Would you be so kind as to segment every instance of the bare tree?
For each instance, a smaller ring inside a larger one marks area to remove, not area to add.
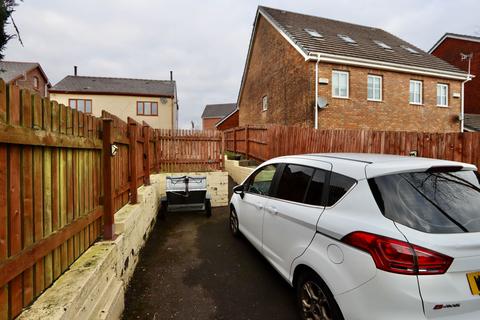
[[[0,0],[0,17],[1,21],[0,44],[0,60],[3,60],[4,56],[3,53],[9,40],[15,37],[17,37],[20,43],[23,45],[20,35],[19,30],[16,25],[11,14],[15,11],[15,7],[18,5],[16,0]],[[8,34],[5,29],[10,22],[11,22],[15,30],[15,34]]]

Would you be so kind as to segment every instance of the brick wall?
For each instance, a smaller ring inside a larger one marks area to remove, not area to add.
[[[48,94],[45,89],[46,81],[41,73],[38,68],[37,68],[27,73],[26,78],[25,80],[20,80],[20,79],[15,81],[16,83],[19,87],[31,90],[33,94],[34,93],[41,95],[42,97],[46,97]],[[38,88],[34,88],[34,77],[37,77],[39,82],[38,83]]]
[[[217,130],[222,130],[220,131],[226,130],[232,128],[238,127],[239,125],[239,112],[237,111],[231,115],[217,127],[216,126]]]
[[[471,62],[471,73],[477,76],[471,81],[465,84],[465,113],[475,113],[480,114],[480,42],[475,42],[458,39],[446,38],[432,53],[432,54],[467,72],[468,70],[468,60],[461,61],[460,53],[464,53],[466,54],[473,53],[473,58]]]
[[[328,85],[319,84],[319,96],[327,97],[329,104],[327,108],[319,111],[319,128],[326,129],[340,128],[347,129],[371,129],[375,130],[445,132],[459,131],[460,125],[457,119],[460,112],[461,99],[452,97],[453,93],[461,93],[461,82],[422,76],[371,69],[320,63],[318,77],[330,79]],[[341,70],[349,72],[349,99],[332,98],[331,78],[332,70]],[[367,101],[367,78],[368,74],[378,75],[382,76],[383,87],[382,94],[383,98],[381,102]],[[423,105],[410,105],[409,100],[409,79],[423,81]],[[436,107],[436,97],[437,83],[444,83],[449,84],[449,108]]]
[[[460,127],[458,116],[460,112],[460,99],[452,97],[452,93],[461,93],[461,82],[386,71],[321,63],[319,67],[319,77],[329,79],[329,85],[319,85],[319,95],[328,99],[329,107],[319,112],[319,128],[394,130],[445,132],[459,131]],[[239,101],[239,126],[270,124],[295,125],[312,127],[314,122],[315,72],[315,62],[306,62],[300,54],[261,15],[258,21],[243,87]],[[350,71],[350,99],[336,99],[331,97],[331,74],[333,69]],[[367,77],[369,73],[383,76],[383,102],[367,102]],[[423,106],[409,105],[409,79],[423,80]],[[449,83],[449,108],[442,108],[436,106],[436,83]],[[263,96],[268,96],[268,111],[262,111],[262,100]]]
[[[239,121],[240,126],[248,125],[259,125],[273,123],[288,125],[304,125],[313,123],[313,97],[314,75],[312,70],[302,57],[261,15],[256,26],[255,39],[251,52],[250,62],[245,76],[243,89],[239,101],[240,116]],[[268,111],[262,111],[262,100],[263,96],[268,96]]]
[[[216,129],[215,125],[222,119],[220,118],[205,118],[207,119],[202,119],[202,129],[205,130],[216,130]]]

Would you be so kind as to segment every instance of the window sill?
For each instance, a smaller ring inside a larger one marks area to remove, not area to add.
[[[382,103],[385,101],[381,100],[367,99],[368,102]]]
[[[349,100],[351,99],[348,97],[333,96],[332,96],[332,98],[336,99]]]
[[[437,105],[437,107],[442,108],[448,108],[451,106],[445,105]]]
[[[415,106],[424,106],[424,104],[422,103],[414,103],[410,102],[409,104]]]
[[[141,116],[150,117],[159,116],[157,115],[149,115],[137,114],[137,116]]]

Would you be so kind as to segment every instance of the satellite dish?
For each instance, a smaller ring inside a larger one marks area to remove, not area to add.
[[[321,109],[326,108],[328,105],[327,99],[323,97],[318,97],[317,102],[317,107]]]

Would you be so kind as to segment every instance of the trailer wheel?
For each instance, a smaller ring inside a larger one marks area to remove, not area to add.
[[[206,215],[208,218],[211,217],[212,214],[211,201],[210,199],[206,199],[205,202],[205,207]]]

